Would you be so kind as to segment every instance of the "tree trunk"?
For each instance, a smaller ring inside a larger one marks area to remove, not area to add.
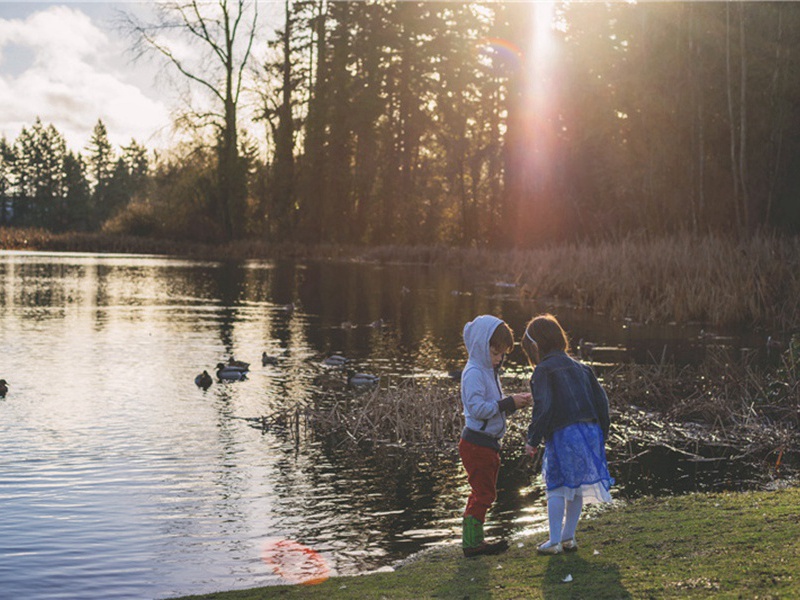
[[[743,225],[739,202],[739,181],[737,153],[737,133],[734,107],[733,100],[733,82],[731,62],[731,33],[730,10],[730,3],[726,3],[726,85],[728,114],[730,137],[730,149],[733,201],[737,228],[741,230]]]
[[[291,235],[294,230],[294,224],[290,214],[293,200],[294,174],[294,123],[292,111],[292,68],[291,55],[292,23],[289,0],[285,0],[284,6],[285,14],[285,23],[282,42],[283,61],[281,71],[282,86],[281,93],[281,103],[277,110],[278,122],[275,133],[275,156],[272,181],[274,187],[271,193],[274,211],[273,231]]]
[[[747,71],[744,3],[739,5],[740,18],[739,27],[740,49],[740,114],[739,139],[740,143],[739,154],[739,171],[745,231],[751,232],[753,225],[753,218],[748,190],[747,151]]]
[[[769,226],[772,219],[772,211],[776,186],[782,158],[782,152],[784,129],[784,115],[782,98],[786,73],[786,68],[783,57],[784,50],[783,21],[783,5],[779,3],[777,7],[777,11],[775,63],[772,76],[771,113],[774,120],[770,135],[772,164],[770,170],[766,206],[763,217],[764,225]]]

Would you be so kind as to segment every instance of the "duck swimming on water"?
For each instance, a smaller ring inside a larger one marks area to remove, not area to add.
[[[347,382],[350,387],[358,389],[375,387],[380,383],[380,376],[364,373],[358,373],[351,371],[348,374]]]
[[[236,368],[240,370],[245,371],[249,370],[250,363],[234,359],[231,355],[230,360],[229,358],[227,367]]]
[[[334,367],[343,367],[350,360],[345,357],[340,355],[335,354],[330,356],[329,356],[322,361],[324,365]]]
[[[205,369],[202,373],[197,375],[194,380],[196,385],[206,391],[212,384],[213,380],[209,373]]]
[[[216,375],[220,381],[240,381],[246,379],[246,369],[244,369],[218,362]]]
[[[8,391],[8,384],[6,380],[4,379],[0,379],[0,398],[5,398],[6,395]]]

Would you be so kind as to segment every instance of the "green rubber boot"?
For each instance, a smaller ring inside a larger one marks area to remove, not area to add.
[[[462,548],[467,549],[480,547],[484,540],[483,523],[473,516],[468,515],[463,517],[462,528]]]
[[[509,547],[507,541],[503,540],[491,543],[487,543],[484,539],[483,523],[473,516],[465,516],[463,520],[462,529],[462,549],[465,557],[473,557],[483,555],[495,555],[506,551]]]

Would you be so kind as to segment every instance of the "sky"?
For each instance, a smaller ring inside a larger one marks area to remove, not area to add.
[[[117,26],[122,11],[146,17],[149,2],[75,1],[64,0],[60,2],[0,0],[0,135],[13,142],[24,127],[30,127],[38,116],[45,125],[52,124],[64,135],[70,148],[76,151],[84,150],[99,118],[106,126],[111,143],[116,146],[127,145],[133,139],[149,148],[168,147],[173,136],[171,115],[180,104],[179,89],[168,75],[170,70],[153,58],[134,59],[130,41]]]
[[[137,10],[137,5],[111,2],[9,2],[2,0],[0,5],[0,135],[13,142],[23,127],[30,127],[38,116],[44,124],[53,124],[65,137],[70,148],[79,151],[85,147],[98,120],[102,119],[108,130],[110,142],[115,145],[127,145],[132,138],[145,145],[160,145],[170,129],[171,96],[169,92],[159,91],[157,66],[151,61],[134,61],[128,42],[113,25],[119,10]]]

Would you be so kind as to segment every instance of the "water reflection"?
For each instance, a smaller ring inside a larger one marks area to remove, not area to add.
[[[262,559],[264,541],[277,537],[294,540],[320,552],[337,573],[351,573],[388,565],[427,545],[456,539],[468,486],[454,453],[424,459],[393,449],[359,453],[312,439],[299,444],[289,435],[251,428],[248,419],[293,406],[319,406],[331,397],[315,383],[323,356],[341,352],[359,369],[391,378],[446,375],[466,360],[460,337],[464,322],[485,311],[503,316],[519,334],[527,318],[549,306],[520,301],[514,289],[458,271],[339,263],[248,262],[217,263],[134,256],[2,252],[0,256],[0,341],[4,350],[0,374],[12,384],[10,395],[0,402],[0,585],[9,598],[122,598],[161,597],[278,583],[279,579]],[[560,307],[559,313],[575,339],[593,340],[597,364],[644,358],[666,346],[682,360],[690,360],[705,347],[692,329],[627,327]],[[512,445],[499,479],[500,496],[489,523],[490,534],[545,527],[541,489],[520,464]],[[248,381],[213,384],[206,392],[194,386],[194,375],[234,356],[252,363]],[[529,371],[520,353],[510,356],[509,371],[523,390]],[[639,465],[617,481],[647,481],[650,467]],[[278,356],[277,363],[264,366],[258,361],[263,351]],[[368,326],[380,318],[385,327]]]

